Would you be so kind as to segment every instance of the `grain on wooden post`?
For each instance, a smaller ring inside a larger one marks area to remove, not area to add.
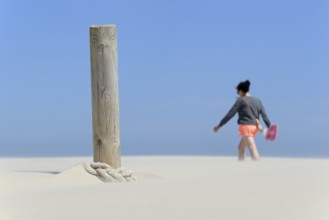
[[[92,108],[93,136],[93,142],[94,162],[103,162],[115,168],[121,167],[120,148],[120,133],[118,81],[117,38],[116,27],[115,25],[106,25],[102,26],[90,26],[90,45],[91,67]]]

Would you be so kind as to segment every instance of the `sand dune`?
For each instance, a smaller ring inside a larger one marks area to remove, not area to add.
[[[104,183],[98,178],[87,173],[82,166],[82,162],[92,162],[92,158],[84,158],[0,158],[0,220],[30,220],[75,219],[84,220],[95,219],[99,220],[118,219],[153,219],[220,219],[237,220],[253,219],[325,220],[329,220],[329,160],[265,158],[258,162],[237,162],[236,158],[226,157],[122,157],[124,166],[134,171],[139,181],[132,183]]]

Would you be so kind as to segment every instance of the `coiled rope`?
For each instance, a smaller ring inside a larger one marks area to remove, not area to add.
[[[84,169],[90,174],[96,176],[105,182],[134,182],[138,179],[133,175],[133,171],[125,168],[121,168],[115,169],[113,168],[109,165],[104,163],[98,162],[94,162],[96,163],[89,163],[91,164],[85,163],[84,165]]]

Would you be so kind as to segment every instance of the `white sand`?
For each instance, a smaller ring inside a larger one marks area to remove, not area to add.
[[[313,159],[284,159],[264,158],[259,162],[237,162],[235,158],[223,157],[123,157],[123,166],[135,171],[138,179],[137,183],[104,183],[84,171],[81,162],[92,162],[92,158],[18,158],[0,159],[0,220],[88,220],[92,219],[101,220],[127,220],[131,219],[150,220],[160,219],[169,220],[205,220],[209,219],[244,220],[329,220],[329,160]]]

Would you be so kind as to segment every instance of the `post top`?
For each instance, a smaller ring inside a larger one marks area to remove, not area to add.
[[[116,28],[116,25],[114,24],[109,24],[107,25],[91,25],[90,28],[100,28],[104,27],[111,28]]]

